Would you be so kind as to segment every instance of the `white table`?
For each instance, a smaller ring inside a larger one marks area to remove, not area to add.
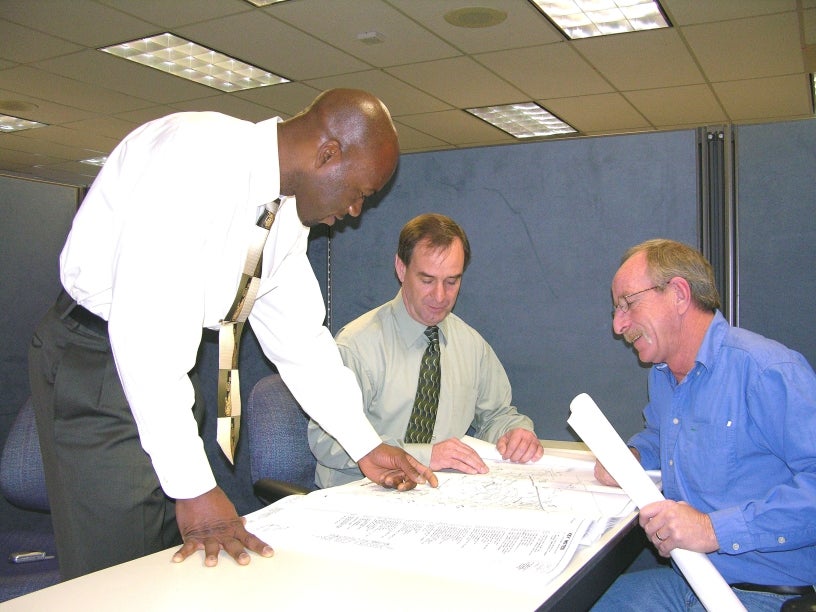
[[[489,567],[473,581],[441,575],[430,576],[419,570],[385,568],[372,563],[350,561],[339,563],[336,558],[277,548],[275,557],[267,559],[254,555],[249,566],[239,566],[223,552],[216,568],[204,568],[202,552],[180,564],[171,563],[173,548],[62,583],[1,604],[0,609],[5,612],[38,610],[140,612],[146,611],[227,610],[237,606],[246,609],[262,606],[280,610],[352,609],[356,611],[379,610],[469,610],[476,611],[556,609],[575,610],[588,606],[634,558],[642,547],[634,513],[621,521],[591,546],[581,548],[563,573],[533,594],[514,592],[491,579]],[[548,441],[546,447],[552,452],[567,451],[580,446]]]

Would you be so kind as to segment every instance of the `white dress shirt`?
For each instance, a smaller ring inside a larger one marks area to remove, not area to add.
[[[234,300],[248,248],[249,232],[266,203],[279,197],[280,187],[276,118],[255,124],[216,113],[177,113],[144,125],[130,134],[111,154],[78,211],[60,259],[62,284],[78,303],[109,321],[109,335],[119,375],[137,424],[143,449],[149,454],[165,493],[174,498],[192,498],[216,486],[191,410],[195,395],[187,373],[194,367],[203,327],[216,329]],[[326,312],[318,284],[306,254],[309,229],[299,221],[294,197],[283,202],[265,246],[261,287],[249,321],[263,349],[306,412],[341,441],[351,456],[359,459],[381,442],[364,415],[359,387],[353,373],[344,367],[329,331],[322,324]]]

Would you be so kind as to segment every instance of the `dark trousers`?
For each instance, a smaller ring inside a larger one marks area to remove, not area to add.
[[[119,379],[106,332],[79,323],[70,316],[74,303],[64,292],[55,306],[47,313],[33,337],[29,355],[29,372],[61,575],[63,579],[73,578],[180,544],[181,540],[176,523],[174,501],[165,496],[149,457],[141,447],[138,431]],[[196,383],[196,402],[193,408],[200,426],[203,415],[203,403]]]

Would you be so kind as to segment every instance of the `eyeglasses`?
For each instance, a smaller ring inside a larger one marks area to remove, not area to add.
[[[633,305],[630,298],[646,292],[664,287],[666,283],[662,283],[645,289],[631,293],[622,297],[615,306],[612,312],[613,319],[617,312],[624,313],[628,312]]]

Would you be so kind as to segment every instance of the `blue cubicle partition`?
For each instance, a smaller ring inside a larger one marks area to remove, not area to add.
[[[473,253],[455,312],[480,331],[501,358],[513,386],[515,405],[534,420],[539,437],[566,440],[574,438],[566,423],[572,398],[583,391],[590,394],[625,438],[642,428],[641,411],[646,401],[646,370],[638,365],[637,356],[612,334],[610,283],[624,249],[643,240],[661,235],[697,245],[697,200],[696,137],[694,131],[674,132],[559,141],[402,156],[397,175],[387,193],[358,219],[338,226],[331,239],[331,324],[333,332],[358,315],[392,298],[398,289],[392,266],[401,225],[419,213],[434,211],[452,216],[468,233]]]
[[[739,127],[737,145],[738,175],[739,325],[780,341],[803,354],[816,367],[816,321],[813,313],[816,300],[816,187],[816,120]]]

